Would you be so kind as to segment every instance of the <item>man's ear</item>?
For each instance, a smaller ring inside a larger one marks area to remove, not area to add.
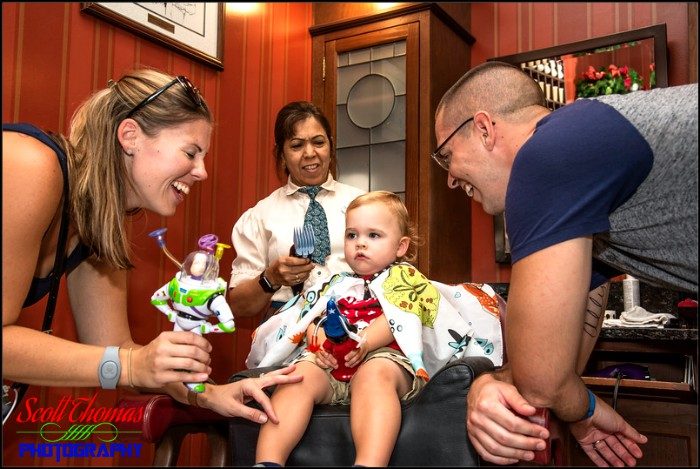
[[[492,150],[495,143],[495,132],[494,123],[489,115],[485,112],[478,112],[474,118],[474,122],[475,130],[481,134],[479,138],[487,150]]]
[[[140,132],[140,128],[134,119],[127,118],[120,123],[117,130],[117,137],[124,152],[129,156],[133,156],[137,145],[137,138]]]

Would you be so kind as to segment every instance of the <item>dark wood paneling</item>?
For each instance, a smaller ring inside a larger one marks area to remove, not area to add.
[[[442,96],[462,74],[469,70],[470,48],[440,19],[434,15],[430,17],[429,31],[421,30],[421,41],[430,45],[429,53],[430,61],[421,60],[421,78],[429,76],[430,94],[422,93],[420,102],[423,121],[428,125],[421,125],[423,143],[420,154],[421,172],[423,179],[427,173],[430,179],[428,184],[423,181],[424,187],[429,188],[430,194],[428,198],[426,189],[421,190],[421,201],[429,203],[427,207],[420,207],[424,217],[428,220],[427,227],[422,234],[427,244],[421,251],[429,256],[426,262],[419,266],[429,278],[448,283],[468,282],[471,268],[471,247],[470,226],[471,214],[469,200],[461,190],[450,190],[447,185],[447,173],[427,156],[437,147],[434,131],[434,113]],[[450,51],[448,55],[443,54],[446,49]]]

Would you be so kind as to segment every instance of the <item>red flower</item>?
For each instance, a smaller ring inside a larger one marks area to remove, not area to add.
[[[596,72],[594,67],[593,66],[589,66],[585,72],[584,71],[583,76],[587,79],[592,80],[596,80]]]
[[[631,77],[627,76],[624,80],[624,85],[626,89],[630,89],[631,85],[632,85],[632,81]]]

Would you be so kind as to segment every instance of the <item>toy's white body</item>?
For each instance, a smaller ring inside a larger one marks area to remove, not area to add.
[[[165,284],[152,295],[151,303],[167,317],[169,321],[174,322],[173,331],[190,331],[200,335],[215,332],[233,332],[235,328],[234,318],[231,310],[225,299],[227,284],[224,280],[218,277],[218,260],[211,254],[201,251],[197,251],[190,254],[182,267],[172,280]],[[188,388],[196,392],[204,392],[204,383],[186,383]],[[218,324],[212,324],[208,319],[213,316],[218,319]]]

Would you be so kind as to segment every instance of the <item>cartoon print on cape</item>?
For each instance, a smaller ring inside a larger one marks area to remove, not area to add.
[[[451,285],[429,280],[409,263],[400,263],[387,270],[370,282],[369,289],[379,301],[396,340],[402,351],[409,359],[417,373],[422,371],[431,376],[449,361],[465,356],[485,356],[497,366],[502,365],[503,349],[498,304],[494,290],[486,284],[463,284]],[[295,360],[306,347],[305,332],[314,319],[324,314],[328,299],[350,297],[362,299],[364,294],[364,281],[350,273],[336,274],[325,282],[318,283],[306,291],[304,298],[295,297],[286,304],[272,317],[256,329],[246,364],[247,368],[288,364]]]

